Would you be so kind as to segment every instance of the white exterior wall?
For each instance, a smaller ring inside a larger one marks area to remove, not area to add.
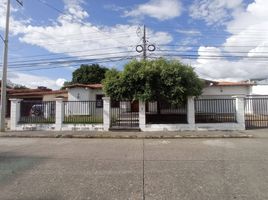
[[[68,91],[68,100],[71,101],[88,101],[89,99],[89,89],[81,88],[69,88]],[[78,97],[79,95],[79,99]]]
[[[250,86],[212,86],[208,87],[205,87],[203,90],[202,94],[201,99],[203,95],[204,96],[207,98],[210,97],[210,98],[221,97],[230,97],[238,95],[249,95],[251,91],[250,88]]]
[[[268,97],[268,85],[254,85],[256,86],[252,86],[251,89],[250,95],[267,95]]]
[[[86,102],[79,102],[79,104],[72,103],[66,104],[64,110],[65,110],[65,114],[66,116],[71,115],[88,115],[93,111],[91,110],[95,111],[95,115],[101,117],[102,115],[102,108],[96,108],[96,105],[92,103],[93,104],[90,104]],[[96,95],[99,94],[104,94],[102,90],[100,89],[80,88],[69,88],[68,91],[68,100],[71,101],[96,101]],[[79,95],[79,99],[78,97]]]
[[[104,92],[100,89],[81,88],[69,88],[68,91],[68,100],[71,101],[96,101],[96,95],[99,94],[104,94]],[[79,95],[79,99],[78,97]]]

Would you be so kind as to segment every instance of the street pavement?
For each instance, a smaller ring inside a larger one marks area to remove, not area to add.
[[[231,139],[121,139],[101,139],[27,138],[0,138],[0,200],[14,200],[18,199],[25,200],[71,200],[90,199],[94,200],[103,199],[135,200],[144,199],[153,200],[158,199],[177,200],[230,200],[234,199],[245,200],[268,200],[268,138]]]

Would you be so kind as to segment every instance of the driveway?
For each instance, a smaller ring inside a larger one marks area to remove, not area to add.
[[[261,200],[268,199],[268,138],[234,139],[178,139],[168,140],[86,139],[36,139],[0,138],[0,200],[14,200],[18,199],[27,200],[35,199],[50,200],[103,199],[138,199],[152,199],[209,200],[222,199]]]

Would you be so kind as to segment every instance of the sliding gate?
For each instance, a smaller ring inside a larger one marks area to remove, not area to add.
[[[133,101],[112,101],[111,108],[111,128],[114,129],[134,129],[139,128],[139,104],[137,101],[131,102]]]
[[[255,96],[257,97],[247,97],[245,100],[245,121],[246,127],[247,129],[264,128],[268,128],[268,97],[261,97]]]

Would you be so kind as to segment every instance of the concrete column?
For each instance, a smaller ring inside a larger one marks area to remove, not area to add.
[[[188,97],[187,104],[187,120],[188,124],[194,125],[195,123],[195,106],[194,97]]]
[[[65,99],[61,98],[55,98],[56,104],[56,121],[55,119],[56,123],[55,130],[60,131],[62,130],[62,126],[64,119],[64,105],[63,100]]]
[[[245,128],[245,101],[244,103],[245,96],[243,95],[237,95],[239,96],[234,96],[234,97],[236,100],[236,115],[237,123],[241,125],[243,128],[244,130]]]
[[[111,126],[111,101],[110,97],[104,97],[102,98],[103,100],[103,121],[104,131],[109,131],[109,130]]]
[[[20,108],[21,104],[19,103],[23,100],[19,99],[10,99],[11,103],[11,109],[10,124],[11,122],[10,127],[12,131],[15,131],[17,126],[20,119]]]
[[[141,101],[139,103],[139,127],[142,131],[145,127],[146,125],[146,103]]]

